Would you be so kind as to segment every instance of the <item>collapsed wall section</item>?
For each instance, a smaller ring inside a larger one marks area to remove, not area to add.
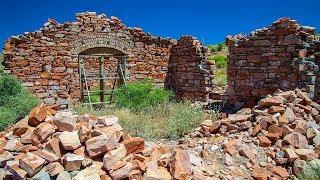
[[[212,82],[215,68],[214,63],[207,60],[208,49],[204,46],[197,40],[190,36],[185,36],[178,40],[177,44],[172,48],[170,58],[168,76],[167,80],[168,82],[168,86],[175,92],[176,96],[180,99],[185,97],[196,100],[201,101],[205,101],[209,98],[208,94],[211,90],[213,86]]]
[[[299,57],[300,49],[308,43],[312,43],[315,39],[315,29],[310,27],[299,25],[296,21],[286,18],[282,18],[275,22],[267,28],[259,29],[253,32],[248,36],[240,35],[232,36],[228,36],[226,40],[229,52],[228,59],[228,67],[227,71],[228,75],[228,99],[230,103],[238,103],[239,106],[253,106],[258,100],[267,95],[272,93],[278,89],[285,90],[294,89],[297,87],[306,89],[310,95],[314,94],[315,82],[311,83],[309,80],[315,77],[314,71],[317,71],[317,64],[309,64],[307,71],[302,73],[301,68],[309,63],[304,63],[305,57]],[[307,76],[304,75],[306,72]]]

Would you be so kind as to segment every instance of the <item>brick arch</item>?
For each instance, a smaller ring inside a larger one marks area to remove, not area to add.
[[[129,49],[133,47],[133,42],[129,41],[130,40],[125,40],[111,34],[107,34],[105,35],[100,35],[88,36],[82,37],[74,41],[72,46],[71,53],[73,55],[77,55],[89,49],[100,48],[114,49],[124,54],[129,54]]]

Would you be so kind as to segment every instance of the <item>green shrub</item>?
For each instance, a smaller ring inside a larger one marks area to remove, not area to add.
[[[96,115],[115,115],[119,117],[119,122],[124,129],[124,131],[128,132],[130,135],[142,137],[148,139],[160,138],[164,138],[175,139],[180,137],[191,131],[207,118],[207,116],[202,109],[202,107],[193,105],[190,101],[184,101],[180,102],[167,102],[148,107],[143,109],[137,110],[138,109],[132,110],[133,109],[114,107],[116,108],[107,108],[103,110],[96,111],[92,111],[89,109],[79,108],[75,110],[80,114],[88,113]],[[214,116],[215,119],[218,116]]]
[[[227,66],[227,57],[224,55],[212,55],[214,56],[210,56],[209,59],[210,60],[214,60],[215,62],[215,64],[218,69],[222,68],[226,68]]]
[[[227,48],[226,44],[223,42],[224,43],[219,43],[218,46],[218,51],[222,51],[222,50]]]
[[[223,69],[217,69],[215,75],[215,83],[216,85],[220,85],[222,86],[227,85],[227,73],[225,68],[221,68]]]
[[[6,75],[0,75],[0,106],[4,106],[5,104],[9,103],[11,97],[15,96],[20,93],[22,89],[22,85],[21,84],[17,79],[12,76]]]
[[[209,45],[208,47],[212,53],[214,52],[218,52],[218,46],[216,45]]]
[[[131,109],[141,109],[165,102],[169,100],[172,94],[171,92],[158,87],[154,87],[154,86],[151,80],[146,79],[140,82],[136,82],[128,83],[127,84],[122,86],[116,90],[115,95],[115,102],[118,107],[125,107]]]
[[[0,130],[2,130],[9,125],[14,123],[19,119],[26,116],[31,110],[31,109],[39,104],[39,100],[28,92],[27,90],[22,88],[20,91],[15,93],[14,95],[8,96],[3,97],[2,93],[0,97],[2,103],[0,107]]]
[[[221,43],[216,44],[212,45],[209,45],[208,47],[212,53],[214,52],[218,52],[223,50],[227,48],[226,44],[223,42]]]
[[[20,81],[14,77],[10,75],[5,75],[2,70],[2,72],[0,72],[0,130],[2,130],[8,126],[9,125],[14,123],[19,119],[29,114],[30,110],[34,107],[39,103],[38,99],[31,95],[30,92],[23,88]],[[0,67],[1,70],[3,68],[1,67]],[[2,61],[1,59],[0,62]]]
[[[303,180],[319,180],[320,178],[320,160],[318,159],[314,159],[316,160],[313,160],[309,162],[308,163],[306,168],[304,172],[298,176],[298,179]]]
[[[3,56],[4,55],[0,54],[0,74],[3,74],[4,69],[2,64],[3,60]]]

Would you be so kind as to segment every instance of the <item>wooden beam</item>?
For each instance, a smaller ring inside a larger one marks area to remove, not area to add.
[[[100,86],[100,102],[102,102],[101,106],[105,105],[104,104],[105,95],[104,90],[105,90],[104,87],[104,77],[103,79],[104,75],[104,57],[100,57],[99,62],[99,70],[100,84],[99,82]]]

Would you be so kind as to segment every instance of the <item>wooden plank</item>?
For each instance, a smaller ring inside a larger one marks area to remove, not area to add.
[[[104,90],[104,76],[103,78],[104,71],[103,73],[104,69],[104,57],[101,57],[99,60],[99,73],[100,77],[99,75],[100,83],[99,81],[100,89],[100,102],[104,102],[105,93],[104,92],[105,88]]]
[[[108,104],[112,102],[108,101],[106,102],[96,102],[86,103],[82,103],[82,105],[91,105],[89,106],[100,104]]]
[[[82,75],[83,77],[81,65],[82,61],[81,63],[79,55],[77,57],[78,61],[79,73],[80,77],[79,81],[80,79],[80,91],[81,95],[80,98],[80,102],[83,102],[84,101],[83,90],[83,82]]]

